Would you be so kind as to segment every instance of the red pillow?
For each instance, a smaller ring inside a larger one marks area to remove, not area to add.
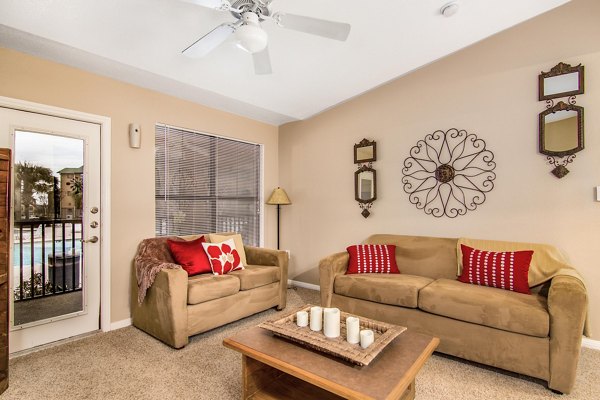
[[[349,254],[349,262],[346,274],[369,273],[377,273],[400,274],[395,257],[395,253],[396,245],[369,244],[371,245],[354,245],[346,248]]]
[[[461,244],[463,267],[462,273],[458,280],[462,282],[504,289],[526,294],[530,294],[528,279],[528,274],[533,252],[532,250],[508,252],[494,252],[475,249]]]
[[[189,276],[193,276],[199,274],[212,272],[209,260],[201,244],[206,241],[203,235],[199,238],[191,241],[179,241],[167,240],[167,243],[173,257],[177,264],[181,265],[183,269],[187,272]]]
[[[205,243],[202,245],[208,255],[213,275],[223,275],[236,270],[243,270],[244,268],[239,254],[235,247],[234,239],[229,239],[219,243]]]

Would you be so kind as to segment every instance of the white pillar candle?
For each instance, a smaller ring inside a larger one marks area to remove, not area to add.
[[[296,320],[297,326],[302,327],[306,327],[308,324],[308,320],[309,320],[308,316],[308,312],[304,311],[298,311],[296,314]]]
[[[313,306],[310,310],[310,329],[314,331],[320,331],[322,328],[322,315],[323,311],[322,307],[317,306]]]
[[[374,341],[374,334],[372,330],[361,330],[360,333],[360,344],[363,349],[365,349],[371,345]]]
[[[324,308],[324,322],[323,327],[324,335],[329,338],[336,338],[340,336],[340,318],[341,316],[339,308]]]
[[[346,337],[348,342],[352,344],[359,343],[360,339],[359,331],[360,332],[359,318],[350,316],[346,318]]]

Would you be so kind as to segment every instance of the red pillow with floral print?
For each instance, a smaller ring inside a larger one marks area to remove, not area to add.
[[[167,240],[168,247],[176,263],[182,266],[189,276],[193,276],[199,274],[211,272],[211,265],[202,245],[205,241],[204,235],[199,238],[191,241],[180,240],[182,241]]]
[[[236,270],[243,270],[244,268],[238,252],[235,247],[233,238],[220,243],[201,243],[208,256],[213,274],[218,275],[223,275]]]

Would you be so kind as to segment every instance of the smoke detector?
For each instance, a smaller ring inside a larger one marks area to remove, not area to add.
[[[440,12],[443,16],[448,17],[450,17],[457,13],[460,7],[458,1],[455,1],[448,3],[441,7]]]

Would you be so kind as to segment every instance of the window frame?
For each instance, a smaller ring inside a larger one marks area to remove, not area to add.
[[[204,135],[212,138],[228,140],[258,146],[259,150],[259,174],[258,195],[257,199],[259,204],[258,233],[259,237],[258,244],[259,247],[264,247],[265,221],[265,207],[264,192],[265,166],[264,144],[229,136],[221,135],[199,130],[187,128],[160,122],[154,123],[154,130],[155,168],[156,172],[156,151],[157,147],[156,138],[156,133],[158,128],[178,130],[190,133]],[[156,183],[156,174],[153,179],[155,184],[154,191],[154,213],[155,235],[159,236],[156,230],[157,216],[157,212],[156,201],[158,197]],[[201,234],[216,233],[219,232],[197,232]]]

